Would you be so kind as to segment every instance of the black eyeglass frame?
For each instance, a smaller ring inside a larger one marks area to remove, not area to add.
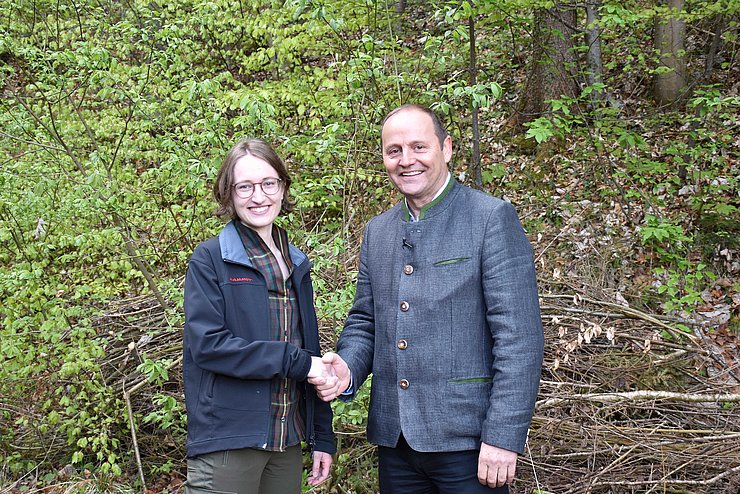
[[[269,177],[259,182],[255,182],[245,181],[237,183],[232,185],[234,192],[239,198],[244,199],[249,199],[253,195],[256,190],[256,186],[259,185],[264,195],[271,196],[277,194],[281,190],[283,181],[282,179],[275,177]],[[262,185],[264,181],[269,181],[272,180],[276,181],[278,186],[276,190],[272,192],[266,191]],[[244,184],[251,184],[253,187],[252,192],[245,196],[239,193],[237,187]]]

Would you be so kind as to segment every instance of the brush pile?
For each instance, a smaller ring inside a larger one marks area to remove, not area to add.
[[[622,304],[571,294],[543,294],[541,300],[546,336],[546,351],[540,393],[526,453],[520,460],[515,492],[530,492],[539,487],[543,492],[568,493],[670,492],[735,493],[740,486],[740,375],[740,348],[737,341],[716,343],[719,336],[700,324],[647,314]],[[181,333],[173,330],[155,299],[139,298],[122,303],[99,322],[110,332],[119,335],[117,346],[109,348],[105,367],[110,385],[127,391],[135,416],[142,417],[156,411],[154,393],[182,399],[180,371]],[[138,424],[137,442],[145,465],[152,459],[166,457],[182,460],[184,437]],[[167,381],[159,387],[151,385],[136,368],[144,359],[169,361]],[[322,334],[322,341],[328,346],[334,341],[334,335]],[[355,437],[358,431],[343,431]]]
[[[546,353],[540,392],[526,457],[522,458],[518,477],[528,486],[519,492],[531,492],[532,487],[560,494],[590,492],[613,493],[629,492],[736,493],[740,487],[740,416],[737,412],[740,395],[740,348],[737,340],[719,347],[714,340],[717,336],[700,325],[688,326],[680,322],[647,314],[620,304],[571,295],[543,295],[542,304],[546,335]]]

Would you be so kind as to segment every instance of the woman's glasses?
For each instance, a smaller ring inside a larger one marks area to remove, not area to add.
[[[257,184],[261,187],[262,192],[266,195],[273,195],[280,191],[282,180],[278,178],[267,178],[260,182],[251,182],[247,181],[236,183],[238,184],[233,185],[236,195],[243,199],[248,199],[254,194]]]

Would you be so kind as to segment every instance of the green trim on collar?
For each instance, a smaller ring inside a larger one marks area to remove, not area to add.
[[[435,199],[428,204],[421,208],[418,218],[419,221],[423,219],[427,211],[435,205],[439,203],[448,193],[451,189],[455,181],[454,177],[450,177],[446,187]]]

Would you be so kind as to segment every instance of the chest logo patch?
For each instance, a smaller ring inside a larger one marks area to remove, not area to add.
[[[253,281],[253,279],[248,277],[230,277],[229,280],[230,282],[234,282],[236,283],[240,282],[244,282],[248,283]]]

